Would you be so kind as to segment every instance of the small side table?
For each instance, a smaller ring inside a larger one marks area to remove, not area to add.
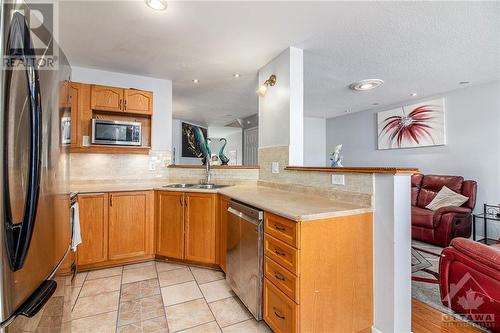
[[[483,213],[477,214],[473,214],[473,240],[476,241],[476,219],[482,219],[484,226],[484,238],[477,241],[488,245],[497,244],[497,239],[488,239],[487,226],[487,221],[500,221],[500,205],[492,205],[484,204]]]

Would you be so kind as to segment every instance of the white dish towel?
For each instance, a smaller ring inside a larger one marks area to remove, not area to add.
[[[72,234],[71,245],[71,249],[73,252],[76,251],[77,246],[82,243],[80,228],[79,211],[79,206],[77,202],[76,203],[72,205],[71,213],[72,215]]]

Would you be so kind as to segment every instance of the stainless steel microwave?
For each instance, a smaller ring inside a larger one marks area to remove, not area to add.
[[[92,118],[92,132],[91,143],[94,144],[120,145],[131,146],[141,146],[142,123],[138,122],[115,121]]]

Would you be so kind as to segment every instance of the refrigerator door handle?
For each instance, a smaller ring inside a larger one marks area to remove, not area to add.
[[[38,71],[34,63],[35,53],[31,39],[31,34],[25,20],[24,16],[16,11],[13,16],[7,41],[6,55],[12,59],[18,59],[24,63],[27,82],[27,89],[29,109],[30,142],[28,179],[22,223],[14,223],[11,211],[11,202],[8,181],[4,181],[5,204],[6,209],[5,234],[7,253],[11,270],[16,271],[23,267],[32,237],[35,222],[39,191],[40,181],[42,137],[41,120],[41,104]],[[8,69],[6,73],[6,99],[10,96],[10,85],[13,69]],[[7,180],[8,156],[4,157],[4,180]],[[8,127],[8,121],[3,125]],[[5,105],[8,109],[8,100]]]

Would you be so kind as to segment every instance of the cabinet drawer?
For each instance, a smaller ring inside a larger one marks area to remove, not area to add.
[[[299,283],[299,278],[268,258],[266,257],[264,260],[264,271],[265,277],[269,279],[274,285],[299,305],[298,297]]]
[[[299,227],[298,223],[290,220],[270,213],[266,213],[265,218],[265,232],[282,241],[294,247],[299,248]]]
[[[264,244],[264,251],[265,255],[272,259],[277,263],[296,275],[298,275],[298,250],[266,234]]]
[[[268,279],[264,279],[264,319],[275,333],[293,333],[297,332],[298,305],[297,305],[271,283]]]

